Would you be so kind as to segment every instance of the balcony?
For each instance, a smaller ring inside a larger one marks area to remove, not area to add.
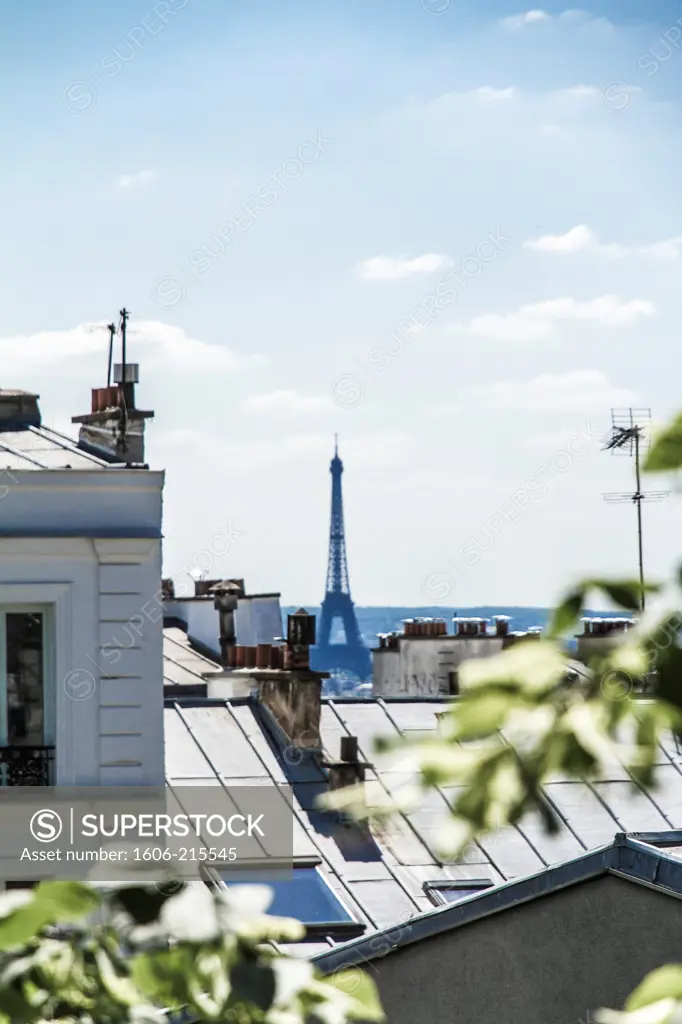
[[[0,747],[0,787],[11,786],[48,786],[52,784],[53,773],[52,768],[55,750],[53,746],[39,746],[18,745]]]

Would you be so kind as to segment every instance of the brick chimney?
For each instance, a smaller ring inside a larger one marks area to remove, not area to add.
[[[317,750],[321,748],[320,723],[322,681],[328,674],[310,670],[310,648],[315,642],[315,616],[308,614],[305,609],[300,609],[288,618],[287,641],[284,651],[284,670],[256,671],[253,676],[257,683],[259,699],[264,706],[268,708],[282,730],[291,746],[303,749]]]
[[[89,414],[73,417],[72,422],[81,424],[79,444],[114,461],[132,465],[144,466],[144,441],[145,421],[154,416],[154,412],[137,409],[135,399],[135,386],[139,381],[139,364],[129,362],[127,355],[127,325],[131,315],[125,307],[119,311],[120,320],[118,326],[112,322],[106,326],[109,333],[107,386],[93,389],[91,410]],[[120,336],[120,363],[113,365],[115,337]]]
[[[84,447],[104,454],[113,460],[132,465],[141,465],[145,463],[144,436],[146,420],[154,417],[154,412],[137,409],[135,402],[135,384],[139,382],[139,365],[130,363],[123,365],[114,366],[114,385],[92,389],[91,413],[72,417],[72,422],[80,424],[79,443]]]

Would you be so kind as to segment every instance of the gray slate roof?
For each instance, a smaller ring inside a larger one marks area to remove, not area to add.
[[[657,843],[653,838],[646,842],[636,835],[628,836],[620,833],[611,844],[530,876],[508,882],[464,898],[456,903],[435,909],[410,921],[410,928],[385,930],[379,935],[357,938],[333,948],[309,954],[324,973],[331,973],[355,965],[363,965],[396,949],[465,925],[567,887],[608,874],[613,874],[656,890],[664,895],[682,896],[682,862],[669,845],[670,840]],[[682,842],[682,833],[672,833],[677,843]]]
[[[660,789],[649,792],[634,786],[622,765],[615,765],[593,784],[558,778],[547,785],[544,794],[565,825],[557,836],[547,836],[536,819],[481,839],[457,863],[443,864],[436,853],[436,837],[454,793],[450,790],[433,791],[414,814],[401,815],[374,832],[372,841],[363,840],[358,829],[314,808],[315,797],[327,788],[326,772],[317,756],[297,751],[295,758],[285,756],[266,710],[253,697],[214,701],[187,698],[165,701],[166,776],[169,784],[292,785],[296,815],[294,849],[296,856],[321,858],[320,869],[341,900],[370,931],[394,927],[433,908],[422,888],[424,882],[445,879],[490,877],[496,884],[536,873],[613,842],[615,833],[663,831],[682,827],[682,753],[671,738],[658,749]],[[361,758],[374,764],[366,775],[368,789],[386,799],[408,780],[403,772],[396,771],[386,755],[377,756],[372,748],[376,737],[435,732],[438,714],[446,710],[447,702],[437,700],[371,699],[324,699],[321,724],[325,758],[338,758],[341,735],[358,736]],[[322,951],[307,944],[301,949],[307,956]]]
[[[221,665],[198,652],[182,628],[173,626],[166,626],[163,631],[164,635],[163,645],[164,689],[168,695],[172,695],[172,689],[186,687],[196,689],[198,693],[205,687],[207,676],[222,672]]]
[[[93,470],[107,468],[112,468],[112,462],[98,457],[79,447],[78,443],[51,428],[31,426],[21,430],[0,432],[0,474],[3,470],[78,469]]]

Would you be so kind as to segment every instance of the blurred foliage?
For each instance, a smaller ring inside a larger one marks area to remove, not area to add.
[[[306,931],[299,922],[265,915],[272,894],[266,887],[255,886],[216,892],[199,883],[165,893],[154,887],[108,887],[103,890],[72,882],[45,882],[33,890],[13,890],[0,897],[0,1023],[65,1021],[87,1024],[159,1024],[170,1019],[180,1022],[233,1022],[237,1024],[343,1024],[351,1020],[382,1021],[383,1016],[373,982],[359,970],[348,970],[323,979],[308,961],[279,955],[272,943],[300,940]]]
[[[542,792],[543,783],[557,776],[595,780],[614,760],[624,764],[635,781],[656,787],[657,742],[664,731],[682,739],[682,612],[681,573],[668,590],[646,584],[645,592],[659,595],[657,611],[640,615],[638,623],[612,640],[602,637],[585,667],[573,663],[561,644],[566,635],[577,631],[579,616],[595,592],[626,612],[638,612],[643,602],[640,583],[628,580],[589,579],[573,587],[562,599],[541,639],[532,636],[522,639],[494,657],[465,660],[459,667],[459,696],[441,717],[437,737],[407,741],[395,739],[378,745],[378,753],[395,752],[397,770],[413,773],[414,784],[401,790],[393,806],[408,812],[419,806],[427,789],[452,786],[452,818],[443,829],[440,845],[445,859],[461,855],[474,838],[518,822],[528,814],[537,813],[550,833],[561,826]],[[648,976],[630,999],[625,1012],[602,1011],[598,1019],[606,1024],[682,1024],[682,966],[668,965]],[[682,469],[682,414],[659,433],[647,456],[645,471],[669,471]],[[323,803],[365,818],[375,818],[378,811],[361,785],[329,794]]]

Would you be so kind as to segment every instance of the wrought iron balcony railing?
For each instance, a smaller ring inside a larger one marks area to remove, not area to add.
[[[52,784],[52,766],[54,759],[54,747],[48,746],[17,746],[0,747],[0,787],[9,786],[48,786]]]

